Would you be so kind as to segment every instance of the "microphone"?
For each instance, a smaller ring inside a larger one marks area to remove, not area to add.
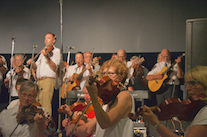
[[[37,44],[34,43],[33,46],[33,48],[37,48]]]
[[[14,40],[16,37],[17,36],[14,36],[10,39]]]
[[[68,47],[69,49],[73,49],[74,50],[76,48],[72,47]]]

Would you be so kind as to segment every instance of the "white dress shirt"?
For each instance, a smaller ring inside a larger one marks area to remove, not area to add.
[[[43,54],[40,54],[40,55],[37,61],[36,60],[37,69],[36,73],[37,78],[47,77],[51,77],[56,78],[56,72],[53,71],[50,67],[47,60]],[[54,49],[52,51],[53,55],[49,58],[56,64],[56,68],[59,68],[57,67],[60,63],[60,59],[61,55],[60,53],[60,49],[59,49],[54,46]]]
[[[83,66],[79,69],[77,64],[73,65],[68,67],[70,68],[67,69],[67,72],[66,72],[64,77],[63,78],[64,81],[66,77],[67,78],[71,77],[74,73],[79,74],[83,71]],[[89,72],[86,68],[86,70],[83,74],[83,76],[81,80],[80,87],[82,89],[80,89],[82,92],[84,85],[85,87],[85,83],[89,75]]]

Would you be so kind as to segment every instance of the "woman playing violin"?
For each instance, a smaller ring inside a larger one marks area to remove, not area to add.
[[[185,79],[186,83],[185,85],[187,90],[190,97],[194,98],[200,95],[202,95],[205,97],[207,97],[207,66],[198,66],[188,71],[185,75]],[[190,124],[185,132],[185,137],[206,137],[207,125],[207,106],[205,106],[201,108],[194,118],[191,124]],[[145,106],[143,107],[145,110],[142,115],[145,120],[153,126],[155,127],[159,134],[163,137],[178,137],[178,135],[177,135],[172,132],[166,127],[164,125],[160,124],[158,120],[154,114],[150,109],[149,107]]]
[[[106,104],[102,107],[101,107],[97,98],[97,95],[102,91],[100,91],[102,87],[97,88],[100,83],[96,82],[86,86],[90,95],[93,105],[96,117],[91,120],[84,125],[77,127],[77,128],[74,132],[74,134],[80,136],[84,136],[89,135],[95,132],[95,136],[100,137],[106,136],[109,137],[132,137],[133,135],[133,123],[128,117],[128,113],[132,112],[134,110],[133,99],[129,92],[125,91],[118,92],[116,96],[111,100],[104,100],[102,101]],[[98,77],[97,79],[98,81],[104,77],[108,77],[110,81],[114,82],[116,81],[120,82],[124,80],[128,73],[128,69],[124,63],[118,60],[114,60],[111,64],[111,60],[105,62],[100,69],[96,74]],[[71,131],[74,125],[72,124],[66,127],[66,129],[67,135],[71,134],[72,131]],[[111,85],[111,87],[107,85],[109,91],[114,85]]]
[[[30,106],[34,101],[39,91],[39,89],[37,85],[31,81],[26,81],[21,87],[19,91],[19,96],[20,104],[10,109],[2,111],[0,114],[0,133],[4,136],[9,136],[12,134],[13,137],[19,136],[24,137],[22,136],[28,137],[33,136],[35,137],[40,136],[43,134],[44,128],[44,120],[42,115],[38,113],[34,114],[36,115],[32,117],[32,120],[35,122],[30,123],[26,121],[26,122],[23,123],[18,125],[17,120],[19,121],[20,120],[27,119],[24,114],[23,116],[18,115],[23,112],[24,108]],[[21,116],[19,118],[18,120],[17,118],[17,116]],[[15,129],[16,125],[18,127]]]

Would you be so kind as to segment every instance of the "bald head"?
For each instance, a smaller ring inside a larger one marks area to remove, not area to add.
[[[122,49],[121,49],[119,50],[118,50],[117,54],[118,60],[122,61],[123,63],[125,61],[127,56],[126,55],[126,51]]]
[[[170,61],[170,57],[171,55],[168,49],[166,49],[166,48],[161,51],[162,60],[165,62],[169,62]]]
[[[89,52],[88,51],[84,52],[84,61],[86,64],[90,63],[92,56],[93,55]]]

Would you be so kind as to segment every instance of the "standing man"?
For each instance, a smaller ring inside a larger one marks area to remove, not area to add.
[[[87,52],[84,52],[84,64],[86,65],[90,64],[92,60],[91,60],[92,56],[92,55],[89,51],[85,51]],[[97,72],[100,68],[100,65],[98,63],[93,66],[91,66],[92,68],[93,73]],[[97,58],[96,56],[93,60],[96,60]]]
[[[126,79],[124,84],[127,89],[131,84],[133,80],[133,78],[134,68],[130,66],[134,65],[133,64],[133,62],[131,61],[127,61],[126,58],[127,58],[126,51],[122,49],[120,49],[119,51],[118,49],[117,55],[117,59],[121,61],[125,64],[126,64],[127,68],[129,68],[128,72],[127,79]]]
[[[3,74],[5,74],[7,70],[7,65],[6,60],[1,54],[0,57],[0,96],[1,94],[1,86],[3,83]]]
[[[37,83],[38,85],[41,90],[37,98],[39,100],[37,100],[42,106],[42,107],[46,108],[47,111],[50,116],[51,116],[52,113],[51,104],[52,99],[54,90],[56,83],[56,73],[58,66],[60,63],[60,49],[56,48],[54,44],[55,44],[56,40],[56,35],[50,32],[45,35],[45,43],[46,47],[42,50],[40,55],[38,59],[35,63],[33,62],[32,66],[35,71],[36,69]],[[27,62],[27,64],[31,64],[31,60],[30,58]],[[48,49],[53,49],[50,51],[48,51]]]
[[[173,87],[175,84],[175,88],[174,97],[176,97],[178,93],[178,92],[180,89],[179,82],[179,78],[182,78],[181,60],[181,59],[179,56],[175,61],[178,62],[172,67],[171,72],[169,76],[168,75],[169,79],[166,84],[167,84],[166,88],[164,92],[164,93],[159,94],[158,92],[156,95],[157,101],[157,105],[158,105],[164,101],[166,99],[171,97],[172,95]],[[168,49],[164,49],[161,51],[162,61],[162,62],[155,64],[154,68],[148,73],[146,79],[149,80],[162,79],[163,77],[163,75],[161,74],[157,74],[155,73],[158,73],[163,69],[161,68],[165,67],[165,66],[169,68],[171,65],[171,61],[170,59],[171,55]],[[157,75],[153,75],[155,74],[156,74]]]
[[[117,59],[125,63],[128,68],[132,65],[132,62],[131,61],[127,61],[126,58],[127,58],[126,51],[122,49],[120,49],[119,51],[118,49],[117,55]],[[132,77],[134,70],[132,66],[129,70],[129,74],[128,77]]]
[[[15,87],[16,85],[17,79],[23,79],[21,78],[29,79],[29,69],[23,65],[24,59],[24,55],[22,54],[15,54],[14,57],[13,69],[7,72],[5,80],[4,79],[5,86],[8,86],[9,82],[9,81],[12,77],[12,89],[10,93],[11,98],[11,102],[12,101],[19,98],[18,95],[18,94]]]
[[[77,77],[73,74],[75,73],[79,75],[79,78],[78,78],[80,81],[80,87],[72,87],[75,88],[77,90],[78,90],[82,91],[85,84],[86,80],[88,77],[88,76],[93,74],[92,70],[89,64],[88,66],[84,65],[84,61],[83,54],[82,52],[77,52],[75,56],[75,60],[76,64],[74,65],[69,66],[69,68],[67,70],[63,79],[64,82],[66,78],[70,81],[68,82],[74,82],[74,79],[75,81]],[[79,73],[83,72],[82,73],[82,74]],[[77,83],[79,83],[78,81]],[[84,70],[86,71],[83,71]]]

